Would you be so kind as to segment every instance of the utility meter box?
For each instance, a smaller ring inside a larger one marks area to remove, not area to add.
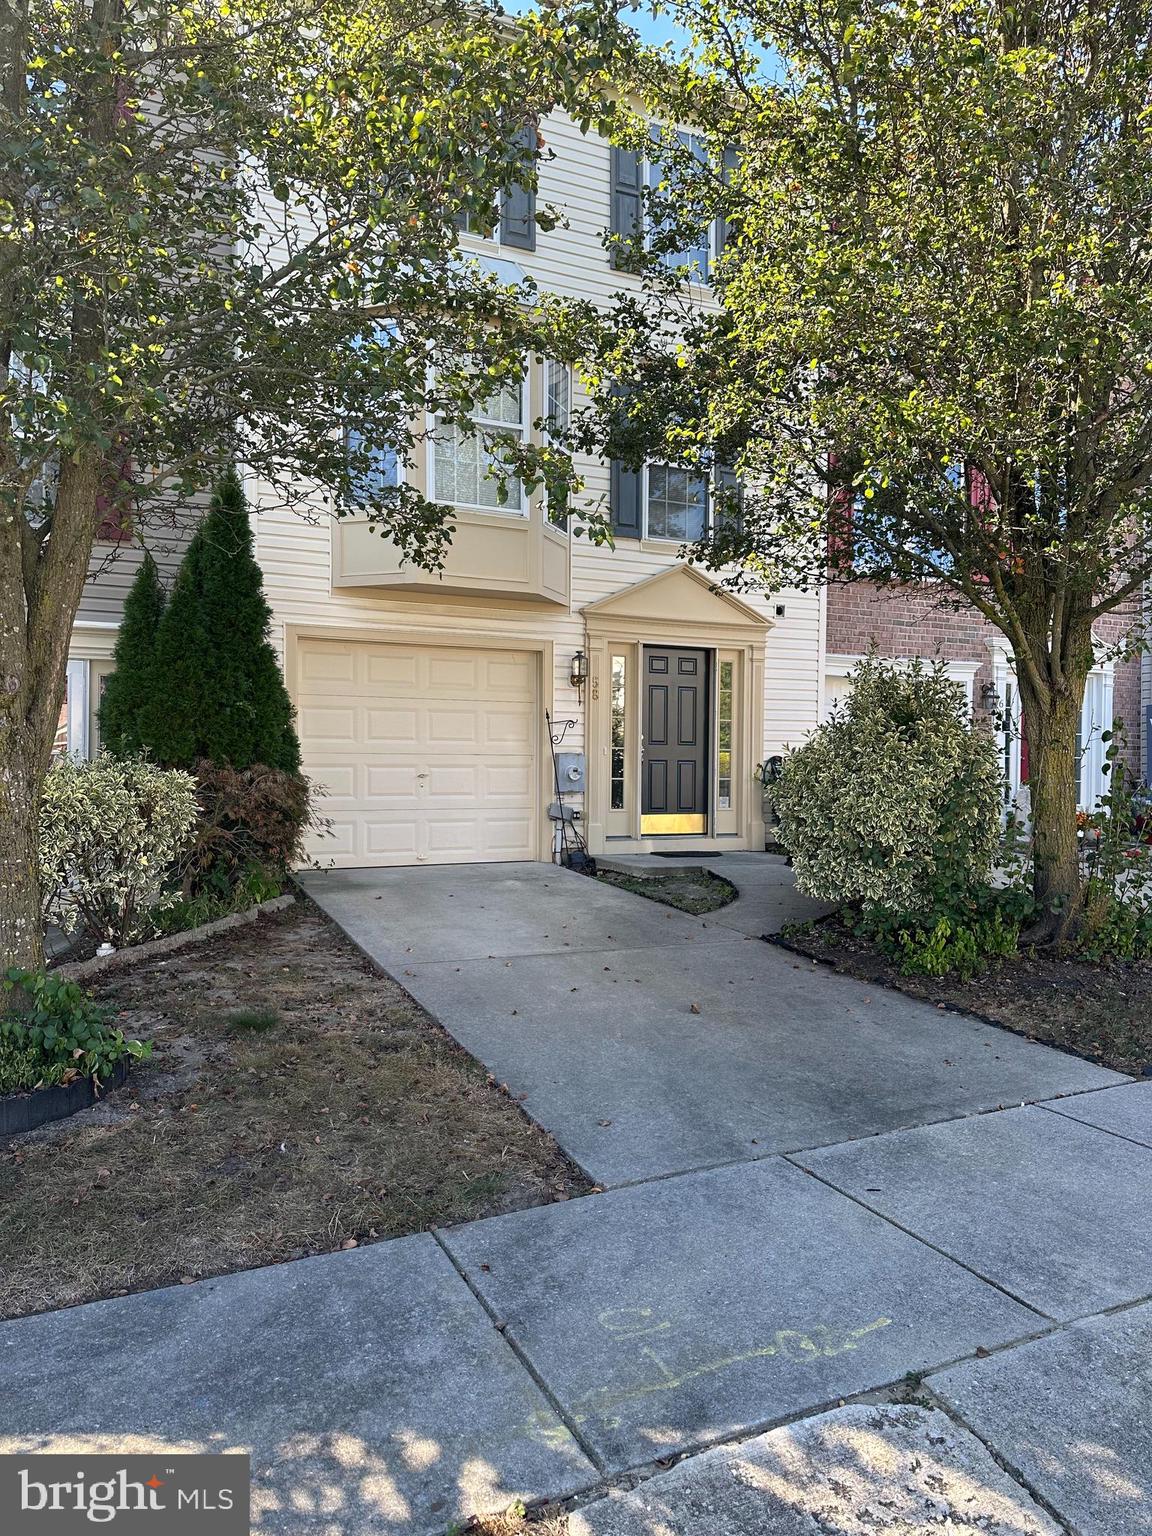
[[[556,757],[556,766],[560,793],[583,793],[586,786],[586,760],[584,752],[557,752]]]

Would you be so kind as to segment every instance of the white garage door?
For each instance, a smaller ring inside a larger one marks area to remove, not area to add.
[[[328,640],[302,640],[299,647],[298,723],[305,771],[324,791],[320,810],[331,820],[334,836],[316,841],[311,851],[321,860],[345,867],[533,859],[538,858],[537,735],[535,660],[532,653]]]

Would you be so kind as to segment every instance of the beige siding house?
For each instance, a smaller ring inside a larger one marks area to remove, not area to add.
[[[259,555],[288,686],[296,705],[305,769],[321,787],[334,834],[314,850],[323,861],[351,867],[553,858],[556,844],[551,736],[561,738],[567,793],[592,852],[764,847],[758,764],[801,738],[822,716],[823,598],[789,591],[734,597],[680,557],[706,515],[707,489],[680,472],[650,466],[639,480],[640,524],[617,531],[615,548],[598,548],[550,524],[538,498],[499,507],[464,440],[440,440],[406,474],[455,507],[456,532],[444,571],[433,575],[402,564],[394,548],[359,519],[334,519],[317,497],[312,518],[278,508],[268,487],[249,481]],[[546,289],[605,302],[630,279],[611,268],[603,245],[618,168],[609,145],[557,113],[543,127],[554,157],[541,165],[540,199],[563,210],[564,224],[513,246],[465,233],[461,246],[485,259],[513,263]],[[522,393],[507,390],[490,408],[503,427],[528,431],[550,392],[572,387],[550,364],[529,361]],[[77,634],[77,661],[91,661],[90,689],[112,644],[108,602],[88,608]],[[579,465],[590,498],[610,498],[610,466],[589,460]]]

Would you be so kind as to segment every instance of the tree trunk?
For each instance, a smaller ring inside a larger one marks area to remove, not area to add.
[[[40,787],[43,775],[38,763],[39,753],[34,750],[25,730],[18,729],[10,733],[0,733],[0,835],[3,851],[0,861],[0,966],[4,971],[13,966],[26,970],[40,970],[44,960],[40,881],[37,855]]]
[[[1066,673],[1060,686],[1039,691],[1021,681],[1020,689],[1028,733],[1034,870],[1033,889],[1039,913],[1025,937],[1035,943],[1056,943],[1074,938],[1081,920],[1083,892],[1076,819],[1080,770],[1078,740],[1086,673],[1078,668],[1072,676]]]

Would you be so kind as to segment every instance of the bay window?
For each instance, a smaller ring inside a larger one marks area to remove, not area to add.
[[[472,419],[471,429],[437,420],[432,436],[431,499],[466,509],[517,515],[528,514],[522,482],[501,472],[498,453],[493,450],[493,440],[523,441],[527,433],[526,378],[501,387],[482,403]]]

